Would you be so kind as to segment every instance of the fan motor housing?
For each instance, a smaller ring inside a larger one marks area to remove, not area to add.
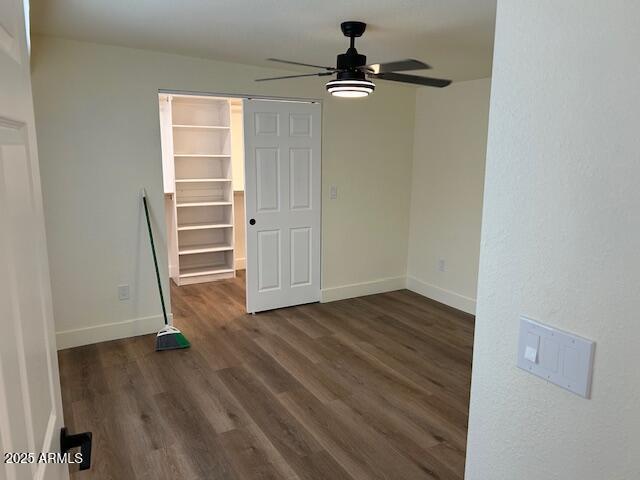
[[[347,70],[345,71],[337,72],[336,77],[337,80],[366,80],[365,72],[358,70]]]
[[[366,56],[358,53],[355,48],[349,48],[345,54],[338,54],[336,64],[338,70],[354,70],[359,67],[366,65]]]

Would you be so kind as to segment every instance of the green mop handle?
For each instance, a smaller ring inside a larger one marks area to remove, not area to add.
[[[146,219],[152,251],[156,275],[157,283],[161,301],[165,325],[169,325],[165,304],[162,289],[161,281],[157,259],[154,241],[152,231],[150,219],[146,197],[146,191],[147,190],[143,189],[143,201]]]

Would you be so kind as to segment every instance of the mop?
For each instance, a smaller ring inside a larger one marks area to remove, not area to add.
[[[154,262],[157,282],[163,313],[165,326],[158,332],[156,340],[156,351],[179,349],[191,347],[189,342],[180,330],[169,324],[168,318],[164,301],[159,270],[152,231],[146,196],[146,190],[143,188],[142,195],[144,208]]]

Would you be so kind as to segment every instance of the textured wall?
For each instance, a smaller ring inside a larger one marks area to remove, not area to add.
[[[640,371],[632,362],[639,358],[640,256],[640,66],[638,59],[640,3],[619,0],[601,1],[499,0],[489,126],[467,464],[466,480],[632,480],[640,478]],[[519,313],[596,341],[592,400],[583,399],[515,368]]]

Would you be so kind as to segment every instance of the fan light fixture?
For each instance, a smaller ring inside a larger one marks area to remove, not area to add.
[[[355,39],[362,36],[366,29],[366,24],[358,21],[348,21],[341,24],[342,33],[349,38],[349,47],[345,53],[337,55],[335,66],[324,66],[272,58],[267,60],[290,65],[295,65],[320,69],[319,72],[256,79],[256,81],[266,81],[308,77],[337,76],[326,84],[326,90],[333,96],[347,98],[366,97],[375,91],[375,84],[369,79],[375,79],[441,88],[450,84],[451,80],[410,75],[398,72],[429,69],[429,65],[421,61],[413,59],[406,59],[385,63],[367,64],[367,57],[356,50],[355,45]]]
[[[374,91],[376,85],[372,82],[367,80],[341,80],[333,80],[327,83],[326,86],[327,91],[334,96],[341,97],[351,98],[366,97]]]

